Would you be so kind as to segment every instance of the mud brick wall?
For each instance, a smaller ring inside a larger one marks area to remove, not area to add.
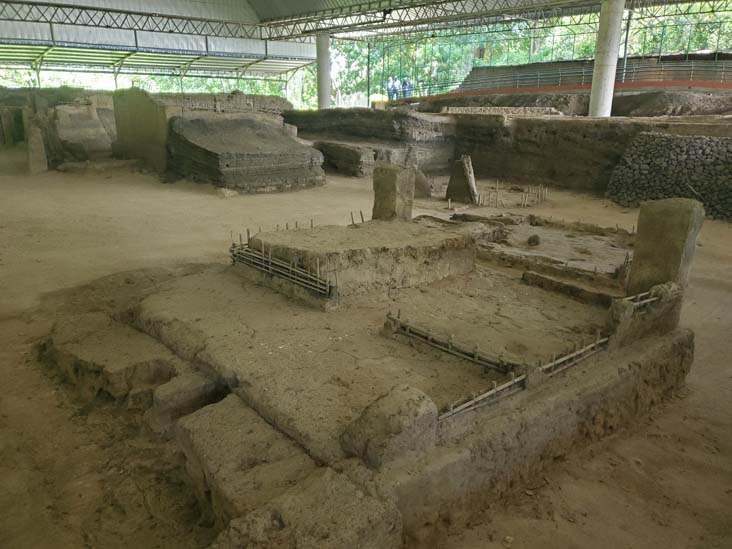
[[[423,114],[407,110],[393,110],[387,111],[362,108],[354,109],[332,109],[316,111],[288,111],[284,113],[285,122],[298,127],[300,136],[309,139],[325,141],[344,141],[370,147],[375,150],[377,162],[386,161],[405,166],[417,165],[424,171],[430,173],[448,172],[454,153],[455,119],[446,115]]]
[[[457,118],[456,137],[456,157],[467,154],[471,156],[476,176],[501,178],[538,183],[584,191],[605,192],[615,167],[620,161],[626,149],[641,132],[652,132],[680,135],[705,135],[719,137],[732,137],[732,125],[712,122],[680,121],[646,118],[615,118],[601,119],[553,116],[529,118],[514,118],[498,115],[492,116],[453,115]]]
[[[406,110],[397,110],[383,111],[364,108],[355,108],[351,109],[331,109],[316,111],[288,111],[284,113],[285,122],[297,126],[301,134],[315,134],[389,141],[427,142],[449,142],[454,135],[455,122],[451,117],[419,113]]]
[[[189,110],[195,110],[231,113],[242,112],[263,112],[280,115],[284,111],[293,108],[292,104],[284,98],[276,96],[246,94],[236,91],[231,93],[211,94],[154,94],[155,99],[169,106],[177,106]]]
[[[732,219],[732,137],[727,137],[667,135],[655,132],[643,132],[636,137],[628,147],[612,174],[607,192],[608,196],[622,206],[636,206],[642,201],[678,197],[698,199],[703,203],[708,216],[720,219]]]

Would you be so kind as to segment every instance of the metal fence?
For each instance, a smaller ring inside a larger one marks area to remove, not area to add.
[[[428,83],[417,83],[414,88],[412,98],[456,92],[469,92],[483,90],[557,87],[582,89],[592,83],[593,66],[588,64],[580,66],[559,66],[553,69],[544,67],[540,70],[532,71],[517,67],[509,74],[503,66],[495,71],[483,68],[474,69],[463,81]],[[616,75],[616,83],[629,83],[681,81],[700,84],[711,83],[727,85],[732,89],[732,61],[696,60],[682,61],[647,62],[628,62],[627,67],[620,61]]]

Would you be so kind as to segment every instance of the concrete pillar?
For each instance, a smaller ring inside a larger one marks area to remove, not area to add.
[[[331,86],[330,75],[331,64],[330,63],[330,35],[322,33],[317,35],[316,40],[317,76],[318,109],[326,109],[330,107],[330,90]]]
[[[589,116],[604,117],[610,116],[611,112],[618,58],[624,7],[624,0],[602,0],[595,53],[592,84],[590,97]]]

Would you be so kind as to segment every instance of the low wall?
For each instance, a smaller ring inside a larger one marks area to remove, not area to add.
[[[378,478],[387,493],[391,492],[401,513],[407,547],[439,547],[445,544],[445,525],[468,524],[475,518],[475,513],[511,490],[516,482],[534,482],[555,459],[560,458],[577,446],[616,432],[650,411],[656,403],[671,396],[682,386],[693,362],[694,341],[692,332],[680,330],[662,337],[644,339],[620,350],[600,354],[588,360],[588,366],[577,367],[526,392],[478,410],[469,418],[458,416],[455,420],[439,423],[439,446],[421,457],[392,462],[383,468]]]
[[[692,117],[595,118],[551,116],[511,116],[468,113],[430,114],[398,109],[383,111],[359,108],[316,111],[289,111],[284,114],[286,122],[297,126],[302,137],[325,141],[341,141],[353,146],[398,145],[405,151],[404,163],[416,164],[425,171],[436,173],[448,171],[450,159],[466,154],[471,156],[475,173],[479,177],[492,177],[601,193],[606,190],[613,170],[620,160],[627,146],[642,132],[655,132],[677,135],[697,135],[732,137],[732,126],[726,118],[716,116]],[[564,96],[560,111],[580,108],[584,101]],[[553,98],[545,97],[536,106],[548,107]],[[443,108],[443,103],[434,103],[431,108]],[[665,101],[664,97],[655,97],[659,101]]]
[[[732,126],[723,119],[713,122],[705,120],[696,123],[694,119],[614,118],[600,119],[550,116],[533,118],[522,117],[454,115],[457,119],[456,136],[456,156],[467,154],[471,156],[476,175],[545,184],[584,191],[603,192],[607,189],[613,170],[620,160],[627,146],[642,132],[657,132],[680,135],[732,136]]]
[[[553,108],[566,115],[587,115],[589,107],[589,84],[583,87],[571,89],[563,89],[557,86],[540,88],[479,90],[451,93],[433,96],[400,100],[399,103],[409,103],[410,107],[420,112],[429,113],[441,112],[444,108],[473,108],[490,107],[513,108],[519,107],[544,108]],[[732,93],[708,93],[684,89],[678,90],[670,89],[663,91],[644,91],[632,83],[617,83],[612,108],[613,116],[646,116],[715,115],[732,114]],[[642,83],[648,88],[653,89],[655,83]],[[683,88],[689,87],[687,82],[678,84]],[[673,82],[659,83],[655,87]]]
[[[280,115],[284,111],[292,109],[292,104],[284,98],[277,96],[246,94],[236,91],[231,93],[211,94],[176,94],[166,93],[153,95],[157,101],[169,107],[179,107],[186,110],[194,110],[230,113],[249,112],[263,112]]]
[[[283,114],[286,123],[297,126],[300,134],[315,134],[352,137],[386,141],[429,142],[449,142],[454,135],[455,125],[452,118],[414,112],[407,110],[393,110],[387,111],[364,108],[353,108],[351,109],[331,109],[315,111],[288,111]]]

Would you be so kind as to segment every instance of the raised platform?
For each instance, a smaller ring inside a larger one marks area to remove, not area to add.
[[[456,125],[454,118],[450,116],[417,113],[413,111],[389,111],[357,108],[347,109],[329,109],[317,111],[289,111],[284,114],[285,122],[298,127],[300,137],[315,142],[337,143],[343,146],[374,150],[375,161],[392,163],[407,167],[416,166],[426,173],[448,173],[450,162],[454,157],[454,140]],[[353,168],[346,165],[344,173],[349,173]],[[333,163],[338,166],[336,153]]]
[[[211,182],[216,185],[247,193],[289,190],[323,184],[325,180],[322,168],[323,158],[319,151],[300,142],[288,134],[279,118],[260,114],[243,114],[229,115],[216,113],[194,118],[187,116],[175,117],[171,120],[168,146],[170,158],[169,171],[176,176]]]
[[[422,223],[369,221],[347,226],[330,226],[259,233],[251,238],[249,248],[267,259],[272,258],[318,275],[322,279],[329,281],[340,297],[412,286],[470,272],[475,265],[475,249],[472,236],[456,227],[432,226]]]
[[[468,522],[474,510],[508,490],[514,481],[534,479],[545,466],[577,444],[616,431],[681,386],[693,360],[693,335],[675,328],[680,301],[676,291],[646,294],[622,302],[613,316],[620,338],[606,332],[607,310],[522,283],[515,271],[478,262],[472,271],[412,287],[365,293],[328,314],[288,299],[265,287],[242,280],[238,267],[215,265],[146,288],[123,318],[138,330],[97,314],[82,322],[73,316],[54,330],[52,349],[63,349],[70,358],[54,357],[61,370],[80,360],[129,376],[141,361],[162,360],[175,365],[154,391],[153,411],[182,410],[163,406],[187,395],[185,415],[174,423],[175,444],[184,456],[185,470],[207,520],[223,530],[213,548],[232,549],[257,538],[265,546],[311,543],[319,547],[397,548],[404,542],[429,547],[441,546],[444,524]],[[400,319],[429,335],[421,341],[407,333],[389,334],[382,329],[387,311],[401,311]],[[193,376],[231,394],[208,406],[185,381]],[[333,248],[342,255],[362,244],[359,228],[340,228],[349,235]],[[322,241],[308,242],[308,230],[297,230],[299,247],[313,254],[322,251]],[[434,234],[401,233],[405,238],[432,245]],[[117,394],[124,403],[127,384]],[[490,364],[514,365],[504,371]]]

